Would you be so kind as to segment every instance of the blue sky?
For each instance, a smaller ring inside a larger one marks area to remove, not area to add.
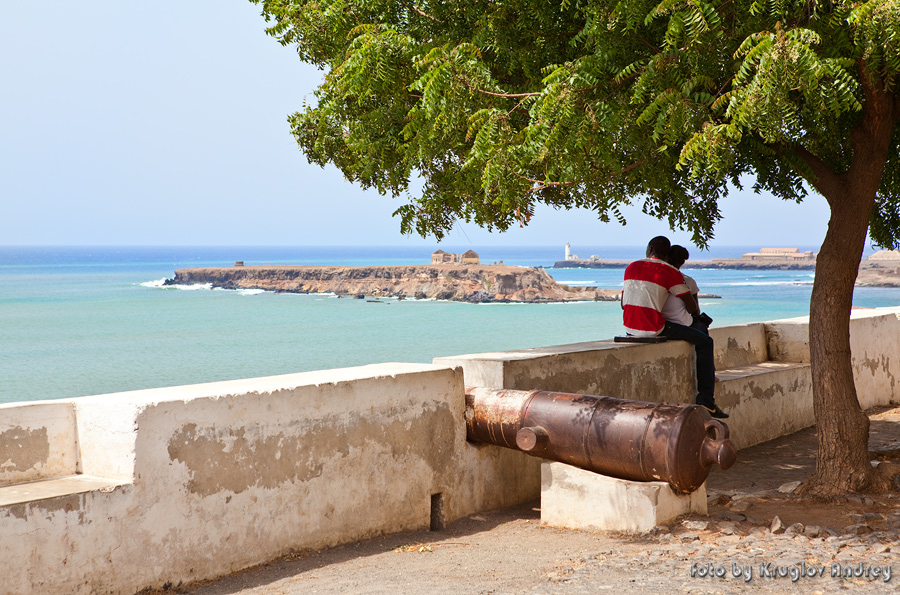
[[[309,165],[294,143],[286,119],[315,88],[323,76],[265,34],[258,7],[243,0],[208,0],[136,2],[97,0],[83,1],[6,2],[0,22],[0,205],[0,245],[433,245],[435,240],[400,236],[398,220],[390,215],[402,202],[349,184],[336,169]],[[670,233],[664,222],[627,210],[628,226],[601,223],[589,212],[539,209],[530,227],[492,235],[472,224],[460,224],[443,243],[455,245],[640,245],[653,235],[666,234],[681,243],[689,243],[686,233]],[[819,246],[824,235],[829,213],[823,198],[811,195],[801,206],[746,192],[729,196],[720,206],[726,218],[717,226],[715,245],[780,246]]]

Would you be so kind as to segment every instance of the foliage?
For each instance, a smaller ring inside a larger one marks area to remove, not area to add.
[[[561,3],[536,0],[474,0],[467,3],[401,0],[250,0],[261,5],[272,35],[326,72],[315,102],[289,118],[296,139],[312,163],[337,165],[349,180],[410,201],[395,212],[402,217],[401,231],[442,237],[458,218],[500,230],[529,221],[536,203],[592,209],[601,220],[623,219],[619,208],[635,200],[646,212],[692,232],[694,243],[705,246],[719,217],[717,200],[744,179],[780,198],[799,201],[817,184],[814,162],[840,174],[852,166],[851,136],[866,106],[866,84],[894,94],[900,71],[900,1],[698,0],[565,0]],[[900,130],[896,130],[873,214],[871,235],[879,244],[894,247],[900,238]],[[410,182],[418,176],[424,185],[413,197]]]

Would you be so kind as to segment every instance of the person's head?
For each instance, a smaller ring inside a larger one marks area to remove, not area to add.
[[[655,257],[661,259],[665,259],[670,249],[670,241],[664,236],[657,236],[650,240],[647,247],[646,254],[647,257]]]
[[[679,245],[674,245],[670,247],[667,257],[665,258],[666,262],[678,269],[689,259],[689,253],[687,249]]]

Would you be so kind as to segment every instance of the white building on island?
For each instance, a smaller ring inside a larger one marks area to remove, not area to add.
[[[449,253],[442,250],[438,250],[432,253],[432,264],[438,264],[459,263],[459,256],[454,253]]]
[[[867,260],[874,261],[895,261],[900,260],[900,251],[896,250],[881,250],[874,253],[867,258]]]
[[[468,250],[460,256],[460,264],[480,264],[479,257],[477,253],[472,250]]]
[[[801,252],[798,248],[761,248],[759,252],[753,253],[747,253],[742,255],[742,259],[756,261],[774,261],[809,262],[814,263],[816,259],[816,255],[810,251]]]

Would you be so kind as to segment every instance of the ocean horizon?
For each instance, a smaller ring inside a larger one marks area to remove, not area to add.
[[[0,363],[5,381],[0,388],[0,403],[52,399],[326,369],[392,361],[431,362],[434,357],[517,349],[608,339],[622,332],[620,307],[615,301],[542,304],[475,304],[429,300],[346,300],[330,294],[289,294],[247,290],[212,290],[202,286],[175,288],[161,284],[179,268],[204,266],[271,264],[362,266],[428,264],[435,249],[451,252],[477,251],[483,264],[502,261],[507,265],[549,267],[564,257],[564,246],[319,246],[313,247],[203,246],[0,246]],[[814,273],[810,271],[691,270],[703,293],[720,295],[722,299],[703,299],[700,304],[718,326],[807,315]],[[622,269],[546,269],[561,284],[621,288]],[[595,254],[610,261],[642,258],[644,246],[572,246],[572,252],[585,259]],[[853,304],[862,308],[900,305],[899,288],[857,288]],[[727,246],[691,254],[692,259],[734,258],[761,246]],[[815,251],[816,247],[790,246]]]

